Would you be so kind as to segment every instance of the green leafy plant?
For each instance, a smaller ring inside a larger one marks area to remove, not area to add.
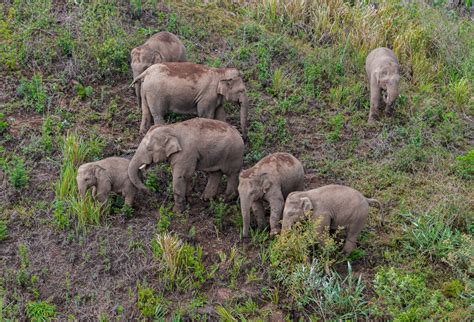
[[[84,100],[91,97],[93,93],[93,88],[90,86],[83,86],[83,85],[79,83],[77,84],[76,85],[76,90],[78,97],[82,100]]]
[[[331,142],[335,142],[339,140],[340,139],[342,130],[344,126],[344,118],[343,114],[337,114],[329,119],[329,123],[331,130],[327,135],[327,139]]]
[[[169,304],[162,295],[157,295],[153,289],[140,284],[138,286],[138,297],[137,306],[140,312],[144,318],[152,318],[155,320],[160,320],[164,318],[168,312],[168,306]]]
[[[22,96],[25,106],[34,110],[39,113],[43,112],[46,106],[47,95],[44,88],[42,76],[39,74],[35,73],[32,77],[30,82],[25,79],[21,80],[20,85],[18,88],[18,94]]]
[[[163,205],[160,205],[159,212],[160,216],[158,221],[156,225],[156,230],[159,234],[167,232],[169,227],[171,223],[171,220],[174,215],[173,211],[172,210],[173,205],[171,203],[167,206]]]
[[[26,316],[32,321],[36,322],[49,321],[53,318],[55,318],[57,314],[55,306],[46,302],[43,301],[39,302],[28,302],[26,306]]]
[[[30,179],[29,176],[30,171],[27,168],[22,157],[15,156],[8,162],[5,160],[0,160],[0,164],[5,172],[8,178],[10,183],[14,188],[19,190],[26,187],[28,184]]]
[[[0,134],[1,134],[5,133],[8,128],[9,125],[4,114],[2,113],[0,113]]]
[[[3,220],[0,220],[0,242],[6,239],[8,235],[7,228],[7,222]]]
[[[206,270],[202,262],[202,249],[199,247],[195,247],[183,242],[175,235],[168,233],[157,234],[154,241],[153,248],[154,255],[161,265],[162,279],[168,289],[188,290],[198,288],[201,284],[205,282],[205,274]]]
[[[474,178],[474,150],[470,150],[469,152],[464,155],[463,155],[456,157],[456,161],[454,167],[456,175],[463,179],[469,180],[473,178]]]

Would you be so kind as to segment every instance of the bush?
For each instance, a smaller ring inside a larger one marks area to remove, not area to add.
[[[43,301],[39,302],[31,302],[27,303],[26,308],[26,314],[29,319],[34,322],[38,321],[49,321],[57,315],[55,306],[46,302]]]
[[[40,74],[35,73],[29,82],[26,79],[22,79],[18,88],[18,94],[23,97],[23,101],[26,107],[34,109],[35,111],[39,113],[43,112],[46,106],[46,102],[47,96],[44,87],[42,77]]]
[[[154,290],[148,287],[138,285],[138,297],[137,306],[140,312],[144,318],[152,318],[155,320],[163,320],[167,313],[168,302],[161,296],[156,295]]]
[[[23,159],[15,155],[8,163],[6,160],[0,159],[0,165],[3,169],[8,178],[10,183],[14,188],[19,190],[27,186],[30,180],[29,175],[29,171],[26,167]]]
[[[456,161],[454,167],[456,175],[461,178],[467,180],[473,179],[474,177],[474,150],[470,150],[469,152],[464,155],[463,155],[456,157]]]
[[[388,313],[393,319],[401,321],[412,321],[437,318],[445,311],[445,306],[449,307],[451,305],[438,290],[431,290],[427,287],[425,278],[418,274],[410,273],[404,273],[392,267],[388,268],[380,268],[376,274],[373,282],[375,294],[377,295],[376,304],[373,309],[373,313],[377,316],[383,316]]]
[[[183,242],[175,235],[167,233],[157,234],[153,244],[153,251],[155,258],[160,262],[160,270],[161,276],[166,288],[173,290],[175,289],[184,291],[199,288],[201,284],[205,282],[205,274],[206,270],[202,262],[202,249],[199,247],[195,247]]]
[[[0,113],[0,134],[2,134],[7,131],[9,124],[8,126],[8,122],[7,122],[4,114]]]

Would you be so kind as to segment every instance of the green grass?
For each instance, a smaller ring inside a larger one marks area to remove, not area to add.
[[[31,321],[38,322],[47,321],[55,318],[57,314],[55,306],[46,302],[42,301],[43,302],[29,302],[26,306],[26,315]]]

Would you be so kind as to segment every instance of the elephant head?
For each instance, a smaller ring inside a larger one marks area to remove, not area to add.
[[[92,194],[94,198],[96,195],[97,187],[98,183],[102,181],[107,180],[106,175],[105,169],[98,165],[93,163],[86,163],[79,167],[76,179],[77,181],[79,194],[84,196],[87,190],[92,187]]]
[[[299,195],[298,193],[290,193],[286,200],[284,209],[283,213],[282,226],[282,231],[286,231],[290,229],[292,225],[298,222],[303,220],[305,216],[308,212],[312,212],[316,208],[312,201],[308,197]]]
[[[393,64],[394,65],[389,65],[380,70],[378,74],[378,83],[380,87],[384,92],[383,99],[387,106],[391,107],[394,103],[399,94],[399,86],[400,76],[398,66]]]
[[[243,220],[243,232],[244,236],[248,236],[248,233],[250,225],[250,209],[254,201],[261,199],[270,188],[272,184],[268,177],[267,173],[257,174],[253,174],[248,172],[249,170],[245,171],[242,171],[239,177],[239,183],[238,190],[240,199],[242,216]]]
[[[163,60],[162,55],[158,51],[154,50],[148,45],[143,45],[133,49],[131,52],[131,66],[134,78],[141,74],[143,72],[150,66],[157,63],[161,63]]]
[[[244,82],[242,76],[238,70],[231,68],[233,69],[226,69],[224,75],[225,78],[219,81],[217,89],[217,93],[223,97],[227,101],[239,104],[240,108],[240,120],[242,132],[245,139],[246,135],[247,127],[248,107],[249,103]]]
[[[172,155],[182,150],[178,137],[172,135],[164,126],[156,126],[151,128],[142,140],[133,157],[130,162],[128,170],[129,178],[136,187],[143,190],[147,189],[140,178],[139,174],[139,170],[143,169],[153,163],[161,162],[167,160]]]

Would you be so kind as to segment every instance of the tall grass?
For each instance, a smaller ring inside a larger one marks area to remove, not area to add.
[[[84,141],[81,137],[74,133],[70,133],[60,142],[60,148],[63,155],[63,159],[60,172],[60,178],[55,187],[56,202],[56,208],[54,214],[55,224],[60,228],[67,228],[70,224],[70,220],[72,216],[76,216],[78,228],[83,229],[90,225],[99,225],[101,216],[105,209],[93,200],[89,191],[84,198],[78,197],[78,190],[76,178],[77,174],[77,168],[89,158],[97,154],[101,150],[97,141]]]

